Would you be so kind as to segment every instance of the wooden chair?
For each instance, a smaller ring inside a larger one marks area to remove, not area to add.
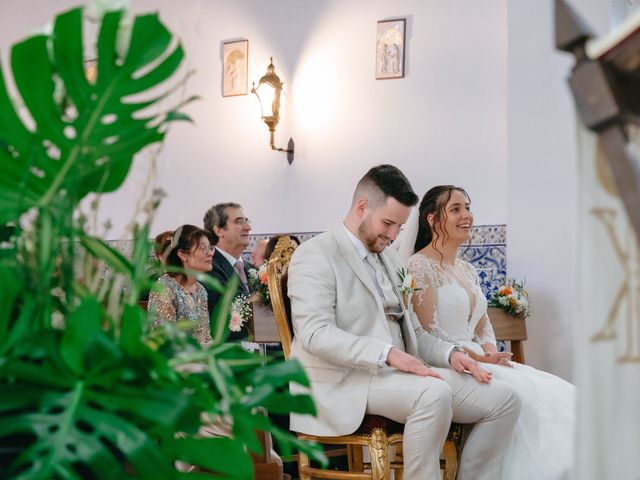
[[[308,456],[300,451],[298,467],[300,480],[308,480],[312,478],[327,478],[341,480],[376,480],[389,479],[391,470],[395,471],[395,480],[402,480],[403,476],[402,447],[403,431],[404,426],[384,417],[375,415],[365,415],[362,423],[358,430],[350,435],[330,437],[298,434],[299,438],[327,445],[346,445],[349,471],[332,471],[311,467]],[[274,251],[269,260],[267,269],[270,295],[275,318],[280,337],[285,358],[289,359],[293,339],[290,306],[287,294],[287,273],[289,262],[296,246],[287,236],[283,236],[278,242]],[[444,450],[444,480],[454,480],[458,461],[458,450],[455,442],[460,440],[461,432],[460,428],[452,428]],[[371,461],[365,464],[363,460],[363,450],[366,446],[369,450]],[[390,449],[395,446],[395,456],[391,458]]]
[[[527,339],[527,334],[525,320],[523,315],[512,316],[500,309],[490,307],[487,312],[492,325],[497,340],[510,341],[510,349],[513,354],[512,360],[522,364],[525,364],[525,359],[522,342]]]

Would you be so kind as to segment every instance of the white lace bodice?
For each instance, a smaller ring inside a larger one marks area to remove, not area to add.
[[[413,308],[424,329],[436,337],[460,345],[468,341],[481,345],[488,343],[495,344],[495,336],[487,314],[487,302],[480,287],[478,277],[473,266],[464,260],[457,259],[454,266],[445,266],[418,252],[408,259],[408,270],[414,275],[418,290],[414,296]]]

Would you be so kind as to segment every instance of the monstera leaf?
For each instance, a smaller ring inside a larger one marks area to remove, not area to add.
[[[251,462],[241,444],[229,445],[230,439],[222,439],[217,442],[175,441],[175,432],[195,433],[199,425],[198,413],[201,409],[184,386],[166,377],[161,381],[154,380],[154,376],[161,375],[162,357],[154,356],[138,338],[136,362],[102,329],[100,323],[103,313],[96,299],[88,297],[67,320],[67,327],[64,331],[48,330],[35,338],[25,339],[6,360],[3,375],[14,380],[10,383],[0,382],[0,453],[0,478],[77,478],[78,473],[84,478],[174,478],[177,473],[173,466],[173,460],[184,459],[208,469],[230,473],[241,470],[245,476],[251,476]],[[197,455],[197,449],[212,448],[208,455]],[[226,457],[230,470],[219,463],[220,457]]]
[[[271,424],[268,418],[257,413],[257,407],[266,407],[275,412],[316,413],[310,396],[289,394],[284,388],[290,381],[309,386],[309,382],[298,361],[263,365],[264,359],[244,351],[236,344],[221,344],[202,351],[191,351],[192,360],[201,357],[209,367],[201,375],[181,376],[168,365],[181,359],[164,356],[149,348],[140,332],[123,331],[119,343],[100,326],[105,313],[95,297],[85,297],[77,309],[68,316],[65,330],[43,330],[36,336],[25,338],[5,357],[1,357],[0,396],[0,478],[117,478],[172,479],[180,476],[173,465],[178,459],[215,473],[215,478],[244,479],[253,477],[253,470],[248,451],[261,454],[262,450],[255,433],[256,428],[272,432],[287,455],[294,449],[301,449],[320,462],[327,461],[319,447],[302,442]],[[233,438],[194,438],[202,421],[200,412],[233,418]],[[138,316],[140,311],[128,306],[124,317]],[[123,325],[132,325],[141,319],[124,318]]]
[[[128,173],[134,155],[147,145],[162,140],[166,123],[172,120],[186,118],[177,112],[158,113],[158,104],[171,90],[159,94],[155,88],[153,98],[143,94],[172,76],[179,67],[183,58],[183,49],[154,14],[135,17],[128,50],[123,58],[118,57],[116,46],[122,12],[110,12],[103,17],[97,44],[97,77],[92,84],[85,75],[83,52],[82,9],[78,8],[59,15],[55,21],[52,35],[35,35],[13,46],[11,53],[11,66],[17,91],[25,106],[18,112],[7,89],[4,73],[0,71],[0,226],[13,221],[30,208],[46,206],[61,197],[73,199],[69,203],[74,204],[89,192],[111,192],[120,186]],[[58,98],[60,91],[55,85],[64,85],[62,99]]]

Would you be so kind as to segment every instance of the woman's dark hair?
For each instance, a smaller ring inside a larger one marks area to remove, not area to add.
[[[178,255],[179,251],[189,252],[194,246],[198,245],[200,241],[203,237],[208,239],[209,237],[206,231],[193,225],[186,224],[177,228],[174,233],[169,246],[169,252],[167,256],[166,263],[167,266],[174,267],[183,268],[184,266],[182,261]],[[174,278],[176,277],[182,279],[183,274],[172,272],[168,274]]]
[[[297,245],[300,245],[300,241],[295,235],[287,234],[279,234],[270,238],[265,248],[265,261],[268,261],[273,252],[274,251],[278,241],[282,236],[288,235],[290,239],[297,243]]]
[[[460,191],[467,199],[470,203],[470,197],[463,188],[450,185],[435,186],[425,193],[419,205],[419,222],[418,231],[414,248],[414,252],[419,251],[433,241],[439,239],[439,232],[435,229],[431,228],[427,220],[428,215],[433,214],[433,226],[440,225],[446,220],[447,216],[445,208],[452,195],[453,191]],[[436,242],[434,242],[434,249],[442,256],[441,252],[437,249]],[[443,233],[445,242],[448,235],[445,229]]]

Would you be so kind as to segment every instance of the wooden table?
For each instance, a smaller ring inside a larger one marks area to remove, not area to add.
[[[523,313],[516,316],[509,315],[501,309],[489,307],[488,314],[497,340],[510,341],[510,349],[513,354],[512,360],[524,364],[525,360],[524,352],[522,342],[527,339],[526,325]]]

